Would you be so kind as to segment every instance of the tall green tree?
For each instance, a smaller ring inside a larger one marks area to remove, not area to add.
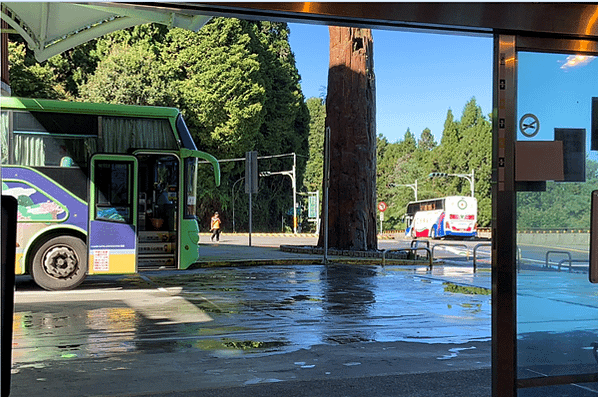
[[[422,151],[430,151],[434,149],[437,145],[434,136],[429,128],[425,128],[422,132],[418,141],[418,149]]]
[[[308,191],[314,191],[321,190],[322,186],[323,164],[324,158],[323,154],[324,146],[325,124],[326,111],[324,102],[321,98],[311,97],[306,102],[310,117],[309,130],[309,150],[308,159],[306,166],[304,181],[304,185]]]
[[[47,62],[43,64],[37,62],[30,51],[27,51],[26,45],[20,40],[8,41],[9,52],[10,80],[12,95],[16,96],[25,97],[57,99],[65,99],[69,97],[64,85],[58,78],[56,74],[56,70]]]
[[[465,105],[460,120],[455,120],[452,111],[448,110],[440,145],[433,152],[433,171],[444,172],[451,174],[470,174],[473,170],[475,177],[475,196],[478,200],[478,225],[484,227],[490,225],[491,215],[491,153],[492,143],[491,139],[492,133],[491,122],[483,113],[473,96]],[[440,196],[461,194],[470,196],[470,185],[466,178],[459,177],[449,177],[445,178],[437,178],[432,181],[433,190]]]
[[[491,219],[491,183],[492,139],[492,129],[491,122],[483,115],[482,110],[477,104],[474,97],[465,106],[459,125],[459,129],[461,138],[458,151],[461,155],[455,157],[455,162],[460,173],[467,174],[473,171],[475,178],[475,196],[478,201],[478,224],[482,226],[489,226]],[[469,183],[463,178],[459,178],[461,183],[461,194],[469,195],[470,189]]]
[[[408,129],[403,140],[393,144],[382,142],[384,149],[382,157],[378,160],[381,168],[393,163],[394,168],[390,177],[379,174],[378,178],[385,178],[400,187],[388,188],[388,184],[378,184],[378,192],[381,197],[387,198],[390,203],[386,222],[391,227],[403,227],[398,221],[404,213],[407,203],[413,200],[413,190],[408,187],[418,181],[418,199],[423,199],[454,195],[470,195],[470,184],[465,178],[453,177],[429,179],[428,175],[432,172],[444,172],[452,174],[470,174],[473,169],[475,176],[475,196],[478,200],[478,224],[482,227],[489,226],[491,217],[491,123],[473,98],[466,103],[460,120],[455,119],[451,110],[448,110],[440,145],[437,145],[429,129],[423,129],[416,147],[414,135]],[[395,144],[397,154],[392,159],[385,153],[392,153]]]
[[[161,70],[161,60],[158,54],[152,51],[150,46],[145,43],[138,43],[134,45],[122,44],[115,44],[100,62],[92,75],[80,87],[80,97],[83,101],[159,106],[172,105],[175,94],[170,90],[171,86]]]
[[[377,199],[386,203],[387,207],[384,224],[386,229],[395,228],[401,214],[401,207],[403,207],[403,201],[407,199],[408,189],[402,190],[404,188],[392,187],[393,184],[404,183],[398,177],[395,172],[396,165],[401,155],[400,150],[400,143],[390,143],[387,138],[380,134],[377,137],[377,158],[376,177]]]
[[[452,173],[456,168],[455,157],[459,155],[458,151],[459,149],[460,135],[458,127],[458,122],[454,120],[454,116],[452,111],[449,107],[445,121],[441,141],[437,151],[435,154],[435,160],[434,162],[436,167],[439,171]]]
[[[165,61],[173,72],[173,84],[177,87],[178,95],[177,106],[185,110],[189,127],[201,148],[224,158],[239,157],[249,150],[255,149],[259,138],[259,130],[265,118],[266,87],[260,71],[261,67],[255,47],[258,43],[252,40],[251,23],[235,19],[216,18],[204,26],[197,34],[181,29],[173,29],[169,34],[165,57]]]

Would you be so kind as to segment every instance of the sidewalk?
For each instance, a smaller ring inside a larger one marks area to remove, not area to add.
[[[210,242],[210,233],[201,233],[200,238],[200,254],[198,263],[190,268],[225,266],[237,265],[242,266],[279,265],[286,264],[324,264],[324,255],[320,253],[313,253],[318,241],[318,237],[312,234],[272,234],[260,233],[252,234],[250,247],[248,233],[230,234],[222,234],[219,242]],[[345,251],[341,253],[330,250],[327,259],[329,263],[338,263],[370,265],[398,265],[409,267],[419,268],[428,266],[429,262],[423,257],[417,260],[404,259],[404,254],[398,253],[386,254],[383,262],[381,252],[353,252]],[[435,264],[431,274],[424,276],[432,279],[481,288],[490,289],[491,285],[489,271],[478,271],[475,275],[469,267],[460,267]],[[403,248],[409,247],[411,240],[406,240],[386,238],[378,244],[380,250]]]
[[[222,234],[219,242],[210,241],[210,233],[200,233],[200,252],[199,263],[221,264],[231,261],[235,262],[264,261],[264,260],[289,262],[295,259],[313,263],[322,263],[324,259],[323,252],[314,252],[318,242],[318,236],[311,234],[253,233],[250,246],[248,233],[228,234]],[[359,259],[376,263],[382,263],[382,250],[393,248],[407,248],[410,243],[402,240],[395,240],[388,236],[378,241],[378,251],[340,251],[329,248],[328,261],[345,261]],[[407,255],[393,252],[385,255],[386,259],[402,259]],[[426,261],[406,261],[402,264],[422,264]]]
[[[257,264],[261,262],[280,263],[296,261],[315,263],[321,263],[322,256],[284,252],[280,250],[280,246],[284,244],[313,246],[317,244],[317,237],[310,235],[298,235],[252,234],[250,247],[248,234],[221,234],[219,242],[211,242],[209,233],[200,233],[200,242],[198,267],[205,267],[232,264]]]

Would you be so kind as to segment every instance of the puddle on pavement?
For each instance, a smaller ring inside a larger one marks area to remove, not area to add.
[[[14,327],[13,362],[22,364],[52,360],[65,360],[83,357],[101,357],[144,351],[174,351],[192,348],[211,351],[274,352],[295,350],[319,344],[346,344],[362,342],[408,341],[430,343],[462,343],[473,341],[490,340],[490,296],[464,288],[449,291],[444,281],[415,276],[427,273],[419,269],[393,267],[329,265],[298,266],[280,266],[204,269],[169,277],[150,276],[152,282],[161,287],[182,287],[172,299],[164,300],[172,310],[181,304],[185,309],[174,318],[165,318],[164,304],[146,297],[87,302],[41,303],[16,304]]]

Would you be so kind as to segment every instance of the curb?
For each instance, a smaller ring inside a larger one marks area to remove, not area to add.
[[[282,237],[280,238],[289,237],[314,238],[318,238],[318,235],[309,233],[300,233],[296,234],[290,233],[251,233],[252,237]],[[242,237],[248,237],[250,233],[225,233],[226,235]],[[202,236],[211,236],[211,233],[207,232],[200,232],[199,235]]]
[[[322,263],[321,259],[312,258],[314,259],[264,259],[242,260],[207,261],[197,262],[191,265],[188,269],[212,268],[217,267],[226,267],[237,266],[241,267],[260,266],[283,265],[287,265],[291,264],[296,265],[307,265],[320,264]]]
[[[289,238],[293,238],[297,237],[304,238],[319,238],[319,234],[307,233],[296,233],[298,234],[290,233],[251,233],[252,237],[268,237]],[[384,234],[382,235],[378,234],[378,239],[385,240],[392,240],[396,238],[392,235],[388,235]],[[242,237],[248,237],[250,233],[226,233],[226,235]],[[199,235],[208,237],[212,234],[208,232],[200,232]]]
[[[381,262],[391,260],[398,261],[403,264],[419,264],[422,262],[428,263],[428,259],[423,259],[418,256],[412,257],[407,250],[405,251],[396,251],[385,253],[377,250],[365,251],[340,250],[328,248],[328,255],[344,257],[344,262],[348,256],[359,262],[363,262],[367,260],[377,259]],[[320,247],[308,246],[301,246],[281,245],[279,249],[283,252],[317,255],[324,255],[324,249]]]
[[[261,260],[235,260],[198,262],[190,266],[189,270],[206,268],[229,267],[273,266],[298,265],[323,265],[323,258],[314,258],[312,259],[289,259],[271,260],[267,259]],[[384,265],[382,258],[374,258],[342,257],[328,258],[328,262],[333,263],[340,263],[346,265],[357,265],[361,266],[376,265]],[[428,260],[404,259],[400,259],[386,258],[386,265],[400,265],[411,266],[428,265]]]

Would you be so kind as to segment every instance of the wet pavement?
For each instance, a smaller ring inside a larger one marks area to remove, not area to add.
[[[490,396],[490,272],[473,272],[471,266],[437,266],[430,273],[424,265],[351,265],[338,262],[322,265],[320,256],[279,252],[280,239],[289,244],[288,237],[255,236],[252,247],[245,246],[247,236],[224,236],[219,244],[202,243],[202,261],[213,266],[182,271],[144,271],[140,275],[91,277],[77,290],[65,292],[41,291],[25,278],[19,278],[16,298],[13,355],[12,396],[208,396],[227,395],[350,396],[354,395],[459,396]],[[587,342],[598,335],[587,331],[587,321],[597,318],[598,305],[577,289],[577,295],[553,294],[546,298],[560,301],[565,311],[577,310],[576,322],[554,312],[550,321],[580,344],[576,348],[578,372],[589,369]],[[521,351],[535,353],[532,347],[547,335],[535,332],[538,325],[550,328],[548,321],[540,321],[543,314],[527,313],[527,334],[521,336]],[[552,336],[553,350],[569,368],[571,352],[559,346],[559,338]],[[530,278],[530,285],[540,291],[524,299],[543,299],[536,278]],[[292,244],[316,244],[312,237],[293,238]],[[575,388],[566,395],[577,396],[580,390],[595,393],[598,387],[592,383],[589,390]],[[383,242],[393,248],[399,242]],[[535,367],[537,373],[548,369]],[[553,282],[568,283],[561,278]],[[221,267],[227,260],[231,266]]]

